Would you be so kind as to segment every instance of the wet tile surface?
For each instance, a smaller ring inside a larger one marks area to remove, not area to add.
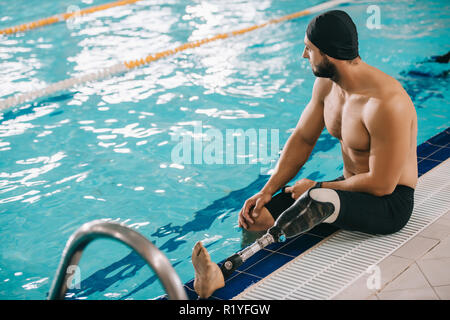
[[[450,157],[450,128],[447,129],[431,138],[417,147],[418,169],[419,177],[441,163],[446,160]]]

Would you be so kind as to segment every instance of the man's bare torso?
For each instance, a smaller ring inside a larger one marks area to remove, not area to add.
[[[409,153],[401,172],[398,184],[409,186],[415,188],[417,180],[417,163],[416,148],[417,120],[414,107],[407,94],[396,80],[377,69],[373,68],[371,74],[370,89],[360,94],[354,94],[348,95],[337,85],[329,79],[324,79],[328,84],[329,88],[328,93],[324,98],[324,119],[325,125],[329,133],[340,141],[342,154],[344,165],[344,175],[347,179],[351,176],[369,171],[369,167],[370,147],[371,137],[364,123],[364,113],[366,109],[371,107],[371,104],[376,104],[394,94],[399,95],[402,102],[408,104],[408,114],[405,114],[404,121],[410,121],[410,130]]]

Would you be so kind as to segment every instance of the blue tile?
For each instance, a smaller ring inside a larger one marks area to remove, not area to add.
[[[184,286],[188,288],[189,289],[194,291],[194,285],[193,287],[194,281],[194,279],[191,279],[191,280],[185,283]]]
[[[286,242],[279,242],[271,244],[266,247],[265,248],[265,249],[273,251],[277,251],[278,250],[285,245],[290,241],[292,240],[288,238]]]
[[[199,300],[199,297],[195,291],[190,290],[186,289],[186,293],[187,293],[188,300]],[[211,296],[206,300],[217,300],[217,298]]]
[[[424,160],[423,160],[418,163],[418,171],[420,175],[421,175],[427,172],[436,166],[440,164],[440,162],[426,159]]]
[[[279,242],[268,245],[268,246],[264,248],[271,251],[277,251],[281,248],[288,244],[289,243],[293,241],[297,238],[301,236],[302,235],[298,235],[290,238],[287,238],[285,242]]]
[[[266,250],[262,250],[256,253],[247,260],[238,268],[237,269],[238,271],[242,271],[248,268],[261,260],[262,260],[272,253],[271,252]]]
[[[447,160],[450,156],[450,148],[442,148],[440,149],[428,157],[428,159],[437,160],[442,162],[443,161]]]
[[[442,147],[432,145],[427,142],[423,143],[417,147],[417,156],[420,157],[425,158],[436,151]]]
[[[198,299],[198,295],[197,294],[194,290],[189,290],[191,289],[186,286],[185,285],[185,289],[188,299],[191,300],[196,300]]]
[[[329,236],[338,230],[339,230],[339,228],[331,224],[325,223],[323,223],[318,225],[306,233],[316,235],[324,238]]]
[[[250,267],[242,271],[258,277],[264,278],[265,277],[294,258],[283,254],[273,253],[264,259],[259,261]]]
[[[441,146],[445,146],[450,143],[450,135],[447,131],[448,129],[438,134],[431,138],[426,142],[428,142],[435,145]]]
[[[296,257],[313,246],[324,239],[321,238],[313,235],[305,234],[304,234],[302,235],[278,250],[277,252],[289,255],[295,257]]]
[[[260,278],[251,275],[240,273],[240,274],[229,280],[224,287],[217,290],[213,293],[212,298],[217,298],[227,300],[231,299],[246,289],[246,288],[260,280]]]

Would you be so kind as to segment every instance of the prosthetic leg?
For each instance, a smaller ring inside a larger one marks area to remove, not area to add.
[[[296,200],[294,204],[283,212],[274,223],[274,226],[269,229],[266,234],[251,245],[226,259],[220,268],[226,280],[240,265],[257,252],[272,243],[279,242],[284,242],[288,238],[293,237],[308,231],[317,225],[323,222],[334,213],[336,212],[336,208],[340,208],[339,198],[334,190],[330,189],[318,189],[315,196],[311,197],[311,191],[320,188],[320,183],[306,192],[301,197]],[[330,201],[323,201],[324,196],[319,193],[326,190],[336,194]]]

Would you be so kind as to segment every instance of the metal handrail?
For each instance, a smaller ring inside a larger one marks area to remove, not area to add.
[[[98,238],[110,238],[118,241],[124,243],[139,254],[155,272],[171,300],[186,300],[188,299],[182,283],[176,272],[167,258],[162,252],[147,239],[139,233],[123,225],[116,223],[100,220],[94,220],[83,225],[71,235],[66,245],[50,291],[48,297],[49,300],[64,299],[67,288],[67,279],[69,275],[66,270],[70,266],[77,266],[84,250],[89,243]]]

